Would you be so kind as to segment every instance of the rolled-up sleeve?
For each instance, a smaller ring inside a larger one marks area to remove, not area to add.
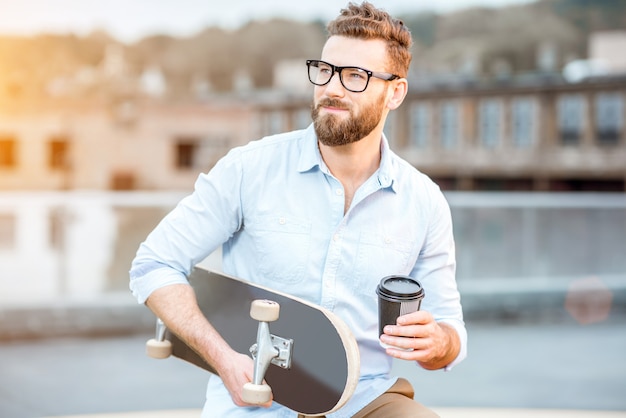
[[[203,260],[238,230],[241,220],[240,200],[241,166],[236,148],[219,161],[209,173],[200,175],[195,184],[194,192],[185,198],[167,215],[163,219],[139,247],[130,269],[130,290],[139,303],[145,303],[152,292],[164,286],[188,283],[187,278],[193,266]]]
[[[188,284],[185,274],[176,271],[168,266],[160,264],[157,262],[147,262],[143,263],[136,259],[130,272],[130,288],[134,297],[137,299],[138,303],[145,303],[149,296],[156,290],[162,287],[175,284]]]

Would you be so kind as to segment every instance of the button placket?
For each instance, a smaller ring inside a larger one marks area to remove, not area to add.
[[[332,234],[328,247],[326,264],[324,270],[322,280],[322,293],[321,304],[324,308],[333,310],[335,302],[335,288],[337,271],[340,264],[342,233],[342,226],[340,225]]]

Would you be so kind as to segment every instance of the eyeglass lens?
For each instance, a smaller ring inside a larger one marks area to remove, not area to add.
[[[341,83],[348,90],[355,92],[365,91],[369,80],[369,74],[363,69],[356,67],[342,67],[338,70]],[[326,63],[319,61],[311,61],[309,65],[309,78],[312,83],[318,85],[324,85],[328,83],[334,74],[335,71],[333,67]]]

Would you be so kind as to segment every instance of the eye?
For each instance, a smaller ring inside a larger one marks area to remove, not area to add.
[[[333,73],[332,72],[332,68],[329,66],[325,64],[321,64],[321,62],[318,66],[320,73],[329,74]]]
[[[342,71],[345,73],[344,75],[349,77],[350,79],[355,80],[366,80],[367,78],[367,73],[362,69],[358,68],[354,67],[356,68],[346,68]]]

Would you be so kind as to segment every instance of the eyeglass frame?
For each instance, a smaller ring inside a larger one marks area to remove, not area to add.
[[[399,76],[394,74],[381,72],[376,72],[356,66],[336,66],[325,61],[321,60],[306,60],[308,78],[311,83],[317,86],[323,86],[329,84],[335,73],[338,73],[341,85],[347,90],[354,93],[364,92],[369,85],[369,82],[372,77],[384,80],[385,81],[390,81],[402,78]],[[342,71],[347,68],[361,70],[368,76],[364,87],[362,90],[354,90],[349,88],[345,85],[343,80]],[[325,83],[317,83],[311,80],[310,68],[313,63],[317,63],[317,67],[319,68],[319,64],[324,64],[329,66],[332,70],[332,72]]]

